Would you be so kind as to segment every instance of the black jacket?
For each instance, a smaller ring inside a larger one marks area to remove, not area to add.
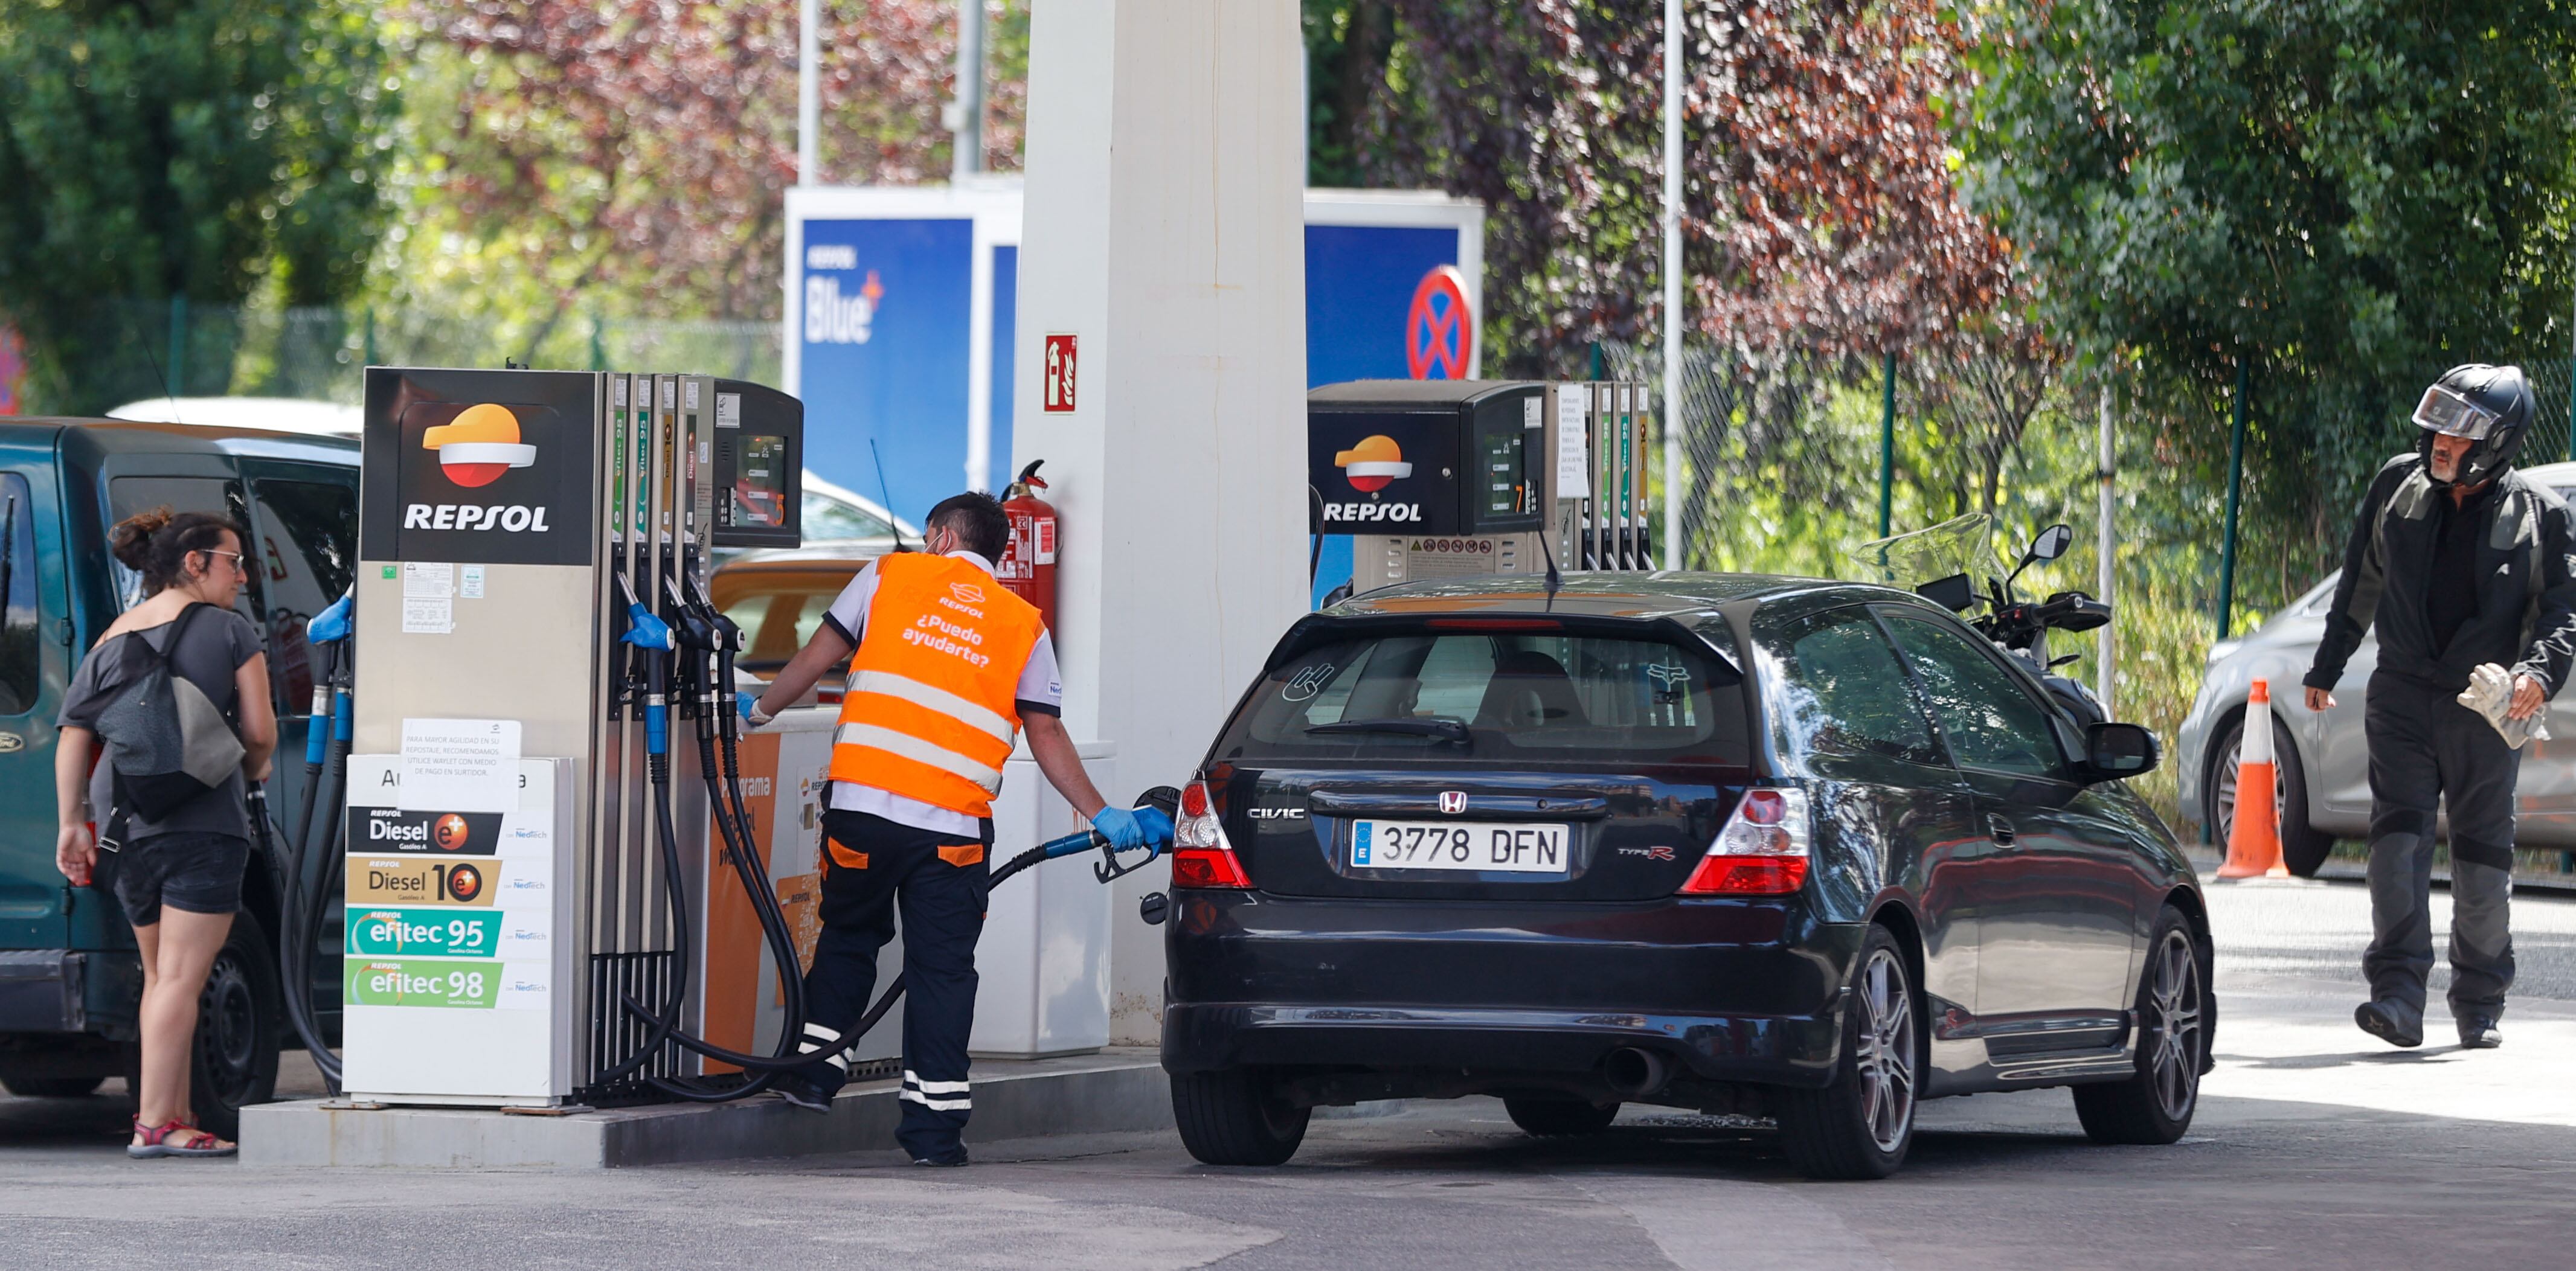
[[[2535,677],[2554,698],[2576,658],[2576,537],[2567,503],[2512,469],[2497,478],[2498,487],[2480,509],[2486,518],[2476,549],[2478,608],[2445,648],[2437,648],[2425,600],[2434,548],[2434,500],[2451,498],[2425,474],[2423,457],[2412,452],[2389,462],[2376,474],[2359,512],[2311,671],[2302,683],[2331,690],[2363,637],[2375,623],[2379,641],[2378,670],[2454,694],[2466,687],[2471,669],[2489,662]]]

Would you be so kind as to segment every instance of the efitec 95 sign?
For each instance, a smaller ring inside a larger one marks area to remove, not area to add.
[[[570,372],[368,368],[367,372],[360,556],[372,560],[464,560],[512,564],[588,565],[596,548],[592,492],[601,376]]]

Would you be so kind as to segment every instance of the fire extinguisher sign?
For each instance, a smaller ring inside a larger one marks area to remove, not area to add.
[[[1048,413],[1070,413],[1077,409],[1077,339],[1074,333],[1048,333],[1044,336],[1042,410]]]

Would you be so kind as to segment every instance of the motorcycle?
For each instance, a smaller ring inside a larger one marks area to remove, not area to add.
[[[2095,695],[2079,681],[2057,673],[2057,668],[2079,660],[2076,654],[2050,658],[2047,634],[2053,630],[2074,633],[2098,629],[2112,620],[2112,606],[2079,590],[2059,591],[2036,603],[2019,600],[2013,585],[2029,566],[2059,559],[2073,543],[2073,531],[2065,524],[2052,525],[2035,537],[2009,572],[1997,576],[1990,547],[1990,517],[1973,513],[1925,529],[1862,544],[1850,553],[1882,582],[1911,588],[1915,593],[1964,616],[1969,625],[2026,670],[2080,726],[2104,722],[2108,717]],[[1985,574],[1986,591],[1981,597],[1972,578]]]

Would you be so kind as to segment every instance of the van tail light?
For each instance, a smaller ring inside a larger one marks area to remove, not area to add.
[[[1748,790],[1679,893],[1686,895],[1785,895],[1801,890],[1809,865],[1810,815],[1806,791],[1792,788],[1757,788]]]
[[[1174,887],[1213,889],[1249,889],[1252,883],[1225,836],[1205,782],[1194,780],[1184,788],[1175,822],[1175,846],[1171,877]]]

